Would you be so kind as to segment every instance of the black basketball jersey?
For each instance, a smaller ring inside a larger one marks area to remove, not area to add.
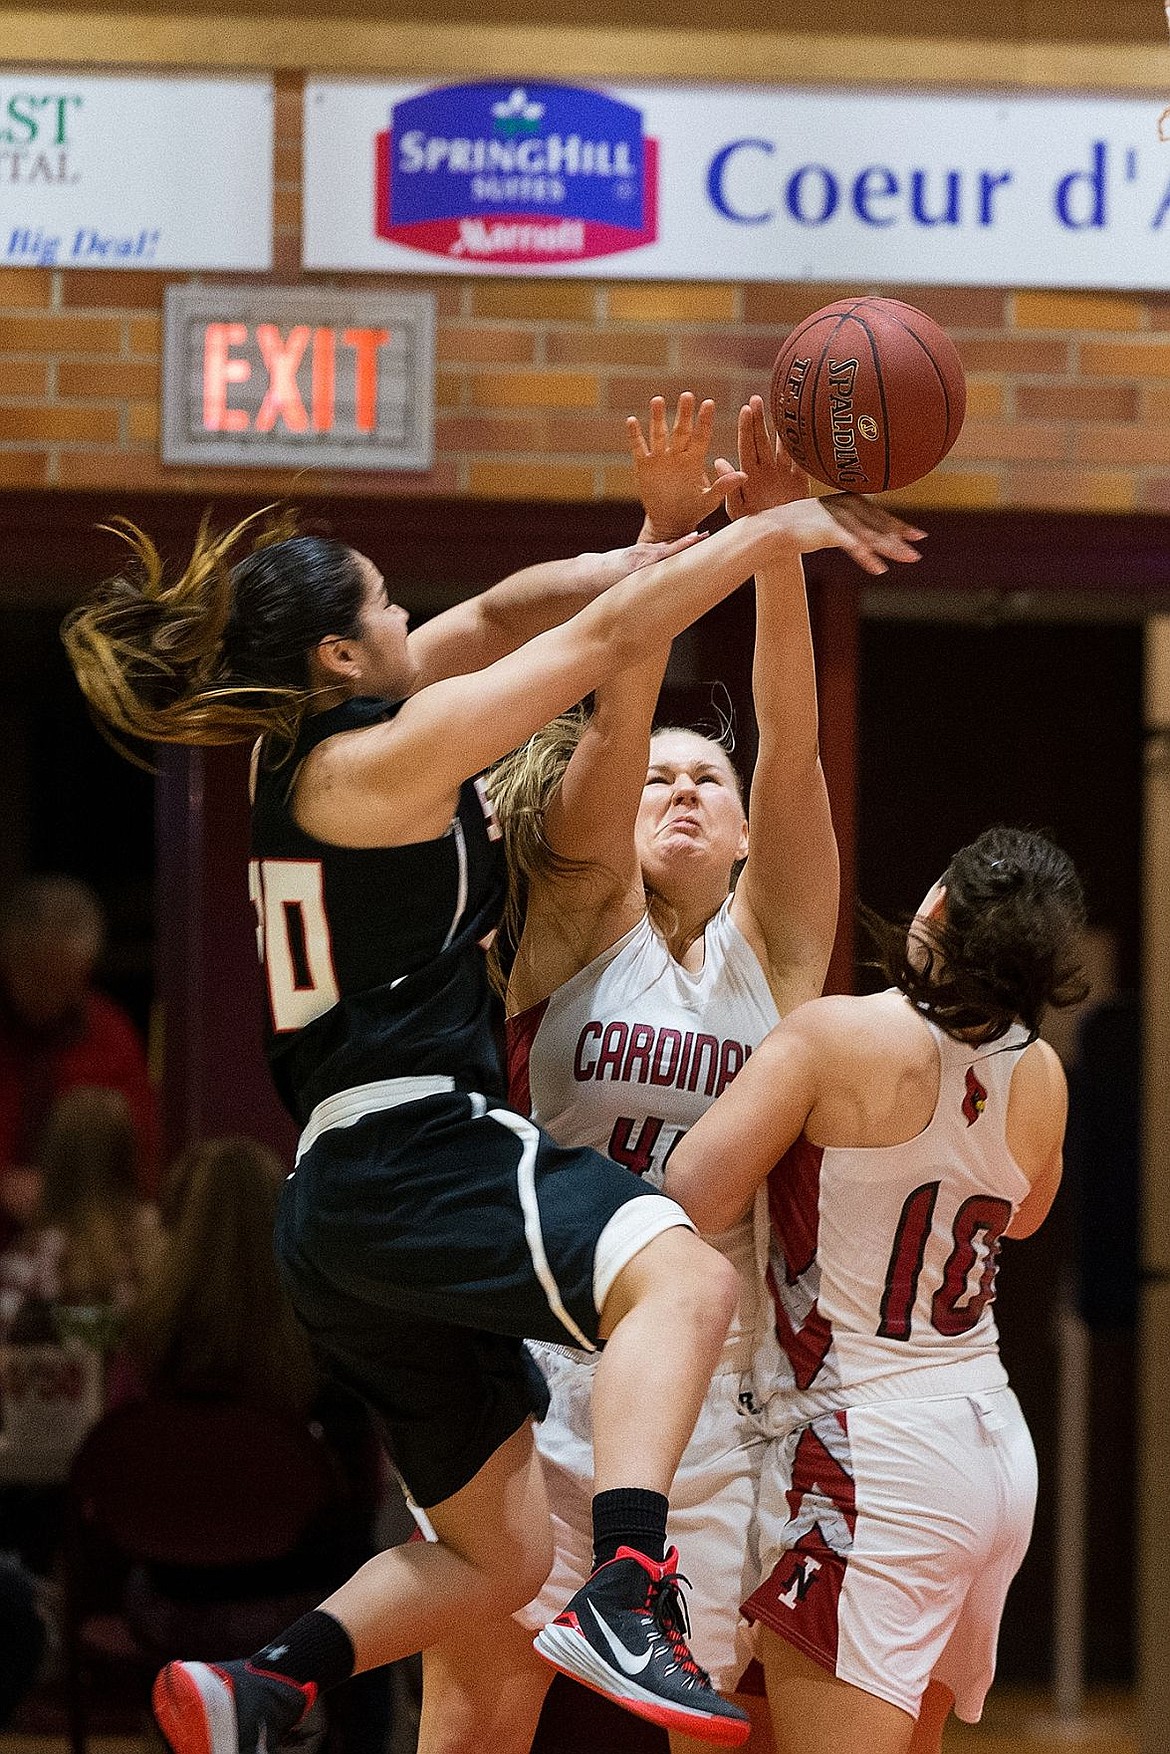
[[[260,954],[268,981],[268,1059],[281,1098],[300,1125],[320,1100],[355,1085],[394,1077],[438,1073],[452,1076],[457,1087],[501,1096],[504,1084],[492,1022],[490,991],[481,941],[498,922],[506,884],[502,842],[480,781],[464,782],[450,827],[437,839],[383,848],[348,848],[318,841],[297,827],[290,797],[299,767],[314,746],[326,738],[391,718],[398,707],[363,697],[307,718],[290,754],[275,767],[260,761],[252,819],[251,891],[257,911]]]

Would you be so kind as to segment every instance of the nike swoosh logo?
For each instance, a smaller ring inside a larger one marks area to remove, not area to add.
[[[589,1602],[589,1608],[622,1671],[631,1677],[645,1669],[651,1659],[652,1651],[648,1650],[640,1657],[636,1657],[627,1649],[598,1612],[594,1604]]]

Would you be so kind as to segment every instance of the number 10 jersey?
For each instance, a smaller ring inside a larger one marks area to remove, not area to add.
[[[1006,1386],[992,1306],[1001,1238],[1031,1186],[1008,1152],[1005,1130],[1011,1075],[1031,1037],[1022,1025],[1013,1025],[1002,1039],[984,1047],[957,1041],[924,1018],[940,1052],[939,1096],[932,1119],[912,1141],[887,1147],[823,1147],[799,1138],[768,1176],[771,1239],[768,1278],[784,1362],[774,1409],[793,1428],[830,1411],[869,1402],[974,1393]]]

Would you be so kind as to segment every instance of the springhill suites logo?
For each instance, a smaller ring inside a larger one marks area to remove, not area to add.
[[[564,263],[614,254],[653,242],[657,235],[657,141],[645,138],[640,110],[590,89],[540,83],[520,86],[488,82],[431,89],[393,106],[388,130],[377,137],[376,235],[429,254],[479,265],[509,267]]]

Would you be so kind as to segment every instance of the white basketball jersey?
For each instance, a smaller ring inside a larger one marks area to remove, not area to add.
[[[1000,1239],[1031,1186],[1007,1150],[1005,1127],[1011,1076],[1030,1034],[1018,1024],[994,1045],[978,1047],[956,1041],[928,1022],[940,1056],[939,1097],[927,1128],[909,1143],[880,1148],[828,1148],[799,1139],[768,1177],[771,1241],[768,1276],[782,1353],[785,1421],[800,1425],[828,1410],[876,1400],[976,1392],[1006,1385],[992,1309]]]
[[[705,928],[703,967],[692,974],[673,957],[647,917],[544,1001],[508,1021],[509,1086],[512,1103],[542,1125],[561,1145],[592,1146],[661,1187],[667,1158],[677,1141],[704,1112],[779,1018],[762,966],[730,915],[730,898]],[[712,1239],[740,1269],[742,1302],[727,1345],[747,1356],[761,1323],[761,1258],[766,1246],[766,1214],[762,1201],[759,1215]]]

